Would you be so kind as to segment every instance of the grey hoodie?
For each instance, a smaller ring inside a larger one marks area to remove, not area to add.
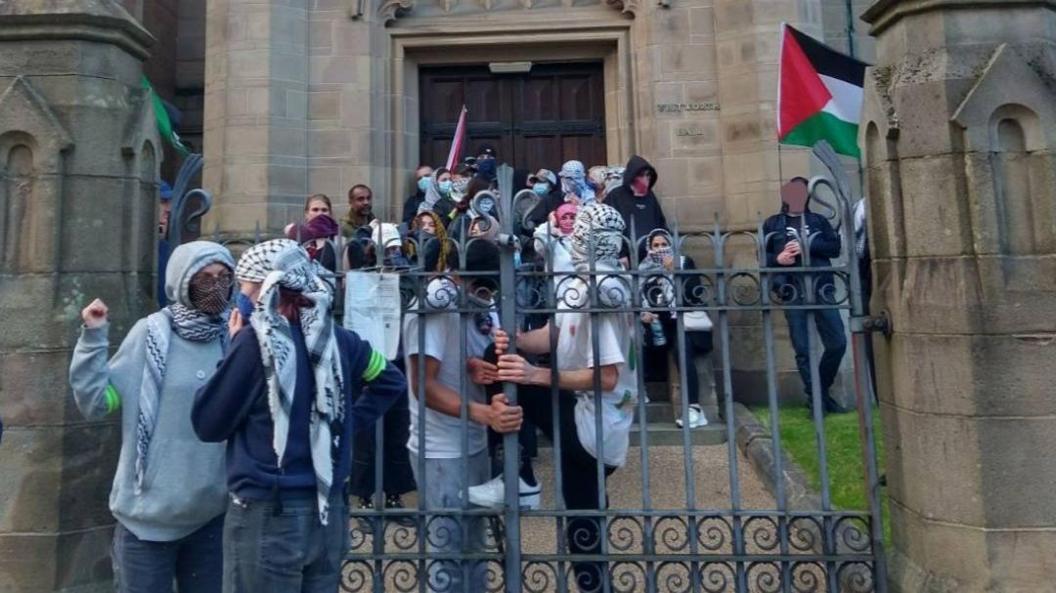
[[[111,511],[120,523],[140,539],[151,541],[173,541],[187,536],[224,512],[226,505],[225,447],[223,443],[203,443],[196,436],[190,423],[195,391],[209,379],[223,355],[220,339],[210,343],[186,341],[173,332],[161,392],[156,428],[149,448],[143,492],[136,496],[134,484],[139,393],[145,366],[146,319],[141,319],[132,328],[113,357],[108,361],[108,324],[96,329],[83,328],[70,365],[70,382],[78,408],[89,419],[101,418],[113,412],[121,413],[122,444],[109,502]],[[215,262],[233,265],[227,249],[214,243],[199,241],[184,245],[174,251],[167,267],[166,292],[172,300],[188,304],[187,288],[190,277],[204,266]]]

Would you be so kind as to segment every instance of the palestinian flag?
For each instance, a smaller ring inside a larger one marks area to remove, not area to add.
[[[838,52],[786,24],[782,28],[783,39],[781,48],[777,116],[778,137],[781,144],[811,146],[823,139],[828,141],[837,153],[860,158],[857,136],[863,99],[864,74],[867,64]]]

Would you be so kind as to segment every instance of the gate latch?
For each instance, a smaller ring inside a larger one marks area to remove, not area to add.
[[[851,331],[855,333],[870,332],[878,332],[883,334],[886,338],[890,338],[893,328],[886,309],[875,316],[859,316],[850,318]]]

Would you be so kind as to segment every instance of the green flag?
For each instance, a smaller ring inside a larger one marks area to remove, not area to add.
[[[190,154],[190,150],[184,145],[174,130],[167,111],[160,97],[154,90],[146,76],[143,76],[141,86],[149,92],[155,115],[158,131],[162,138],[169,143],[182,155]]]

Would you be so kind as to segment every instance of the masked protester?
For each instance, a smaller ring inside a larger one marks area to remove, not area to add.
[[[639,258],[643,257],[645,252],[644,240],[647,233],[654,229],[670,230],[660,204],[652,189],[659,179],[655,168],[642,157],[635,155],[630,158],[623,172],[622,185],[612,190],[606,197],[606,202],[620,213],[626,223],[625,236],[631,238],[632,225],[634,230],[634,238],[638,243]],[[628,256],[626,250],[623,255]]]
[[[227,311],[232,297],[234,261],[226,248],[213,242],[195,241],[175,248],[166,269],[167,307],[138,321],[127,334],[116,354],[108,360],[108,306],[97,298],[82,311],[83,325],[70,367],[70,382],[78,409],[90,420],[118,412],[121,420],[121,449],[110,497],[110,509],[117,521],[112,550],[117,591],[124,593],[153,593],[164,591],[192,592],[217,593],[221,591],[222,559],[221,539],[226,503],[224,447],[218,443],[203,443],[195,437],[190,420],[194,392],[213,373],[227,343]]]
[[[563,290],[569,286],[570,282],[568,274],[574,271],[574,266],[571,250],[571,241],[575,220],[578,210],[578,206],[572,203],[564,203],[556,209],[546,224],[536,227],[534,234],[534,246],[536,254],[542,254],[549,266],[548,270],[555,274],[552,281],[557,300],[561,301]]]
[[[574,160],[570,160],[563,165],[558,175],[560,179],[561,187],[564,197],[564,202],[573,201],[581,205],[589,204],[595,200],[595,192],[593,186],[587,178],[585,168],[582,162]]]
[[[332,272],[336,271],[337,266],[336,253],[333,241],[339,233],[339,225],[332,216],[332,206],[329,197],[324,194],[313,194],[306,199],[305,205],[304,220],[300,223],[288,225],[285,233],[288,239],[298,240],[312,259],[319,262],[323,267]]]
[[[432,178],[433,171],[432,167],[422,164],[415,171],[415,192],[404,201],[402,221],[409,228],[418,212],[420,206],[425,200],[425,193],[432,182]]]
[[[696,270],[695,260],[682,254],[675,258],[672,237],[665,229],[655,229],[646,238],[647,255],[639,264],[643,301],[646,306],[660,309],[656,311],[643,311],[639,317],[646,330],[644,342],[647,350],[674,351],[676,363],[680,366],[685,365],[687,401],[687,413],[674,421],[679,428],[688,423],[690,428],[706,426],[707,419],[699,403],[699,379],[694,360],[698,356],[711,352],[711,331],[693,331],[685,325],[685,356],[679,356],[677,314],[676,289],[680,284],[683,297],[682,304],[692,306],[700,305],[700,278],[696,275],[676,275],[677,271]]]
[[[606,486],[597,479],[597,460],[602,460],[606,478],[626,462],[638,388],[633,318],[629,308],[631,300],[629,279],[622,275],[618,258],[623,242],[623,219],[612,207],[596,202],[579,209],[571,239],[571,252],[579,277],[573,277],[571,287],[549,325],[520,335],[516,346],[526,355],[550,354],[550,324],[556,325],[557,347],[551,358],[557,369],[555,386],[552,369],[532,364],[520,354],[499,352],[496,368],[498,382],[491,389],[501,391],[502,380],[520,384],[518,402],[527,418],[555,442],[560,439],[564,505],[569,510],[583,511],[570,519],[567,526],[567,542],[572,555],[599,553],[602,537],[599,520],[590,513],[608,508]],[[610,573],[603,563],[572,560],[578,591],[602,591]],[[469,490],[469,501],[482,506],[501,506],[505,493],[501,478]],[[551,388],[559,388],[558,409],[552,407]],[[596,432],[596,408],[601,406],[602,432]],[[582,311],[595,306],[612,311],[594,312]],[[593,267],[597,274],[593,282],[586,276]],[[600,374],[600,388],[595,390],[595,373]],[[598,359],[594,357],[594,337],[597,341]],[[498,335],[496,345],[509,344]],[[553,433],[555,415],[560,434]]]
[[[841,249],[840,238],[826,218],[809,210],[808,182],[805,178],[797,177],[787,183],[781,190],[782,203],[781,212],[770,217],[764,223],[768,267],[831,267],[831,259],[839,257]],[[808,300],[806,272],[788,272],[775,275],[771,283],[777,299],[790,305],[831,305],[813,311],[814,322],[824,348],[818,367],[822,405],[825,413],[841,413],[846,411],[829,393],[846,349],[846,340],[840,312],[835,307],[835,288],[833,272],[813,272],[814,296]],[[813,401],[810,361],[809,316],[807,309],[786,309],[785,314],[808,407],[812,409]],[[809,263],[803,256],[809,248]]]
[[[242,292],[255,303],[248,324],[237,310],[230,318],[231,345],[212,378],[197,391],[190,419],[198,438],[206,442],[227,442],[227,485],[230,495],[223,538],[224,593],[256,593],[262,591],[334,592],[338,588],[342,563],[348,543],[347,514],[347,482],[351,468],[351,445],[355,431],[373,431],[373,422],[400,397],[406,397],[406,382],[402,374],[364,340],[333,323],[331,287],[319,275],[320,268],[295,241],[276,239],[252,247],[241,257],[235,273]]]

